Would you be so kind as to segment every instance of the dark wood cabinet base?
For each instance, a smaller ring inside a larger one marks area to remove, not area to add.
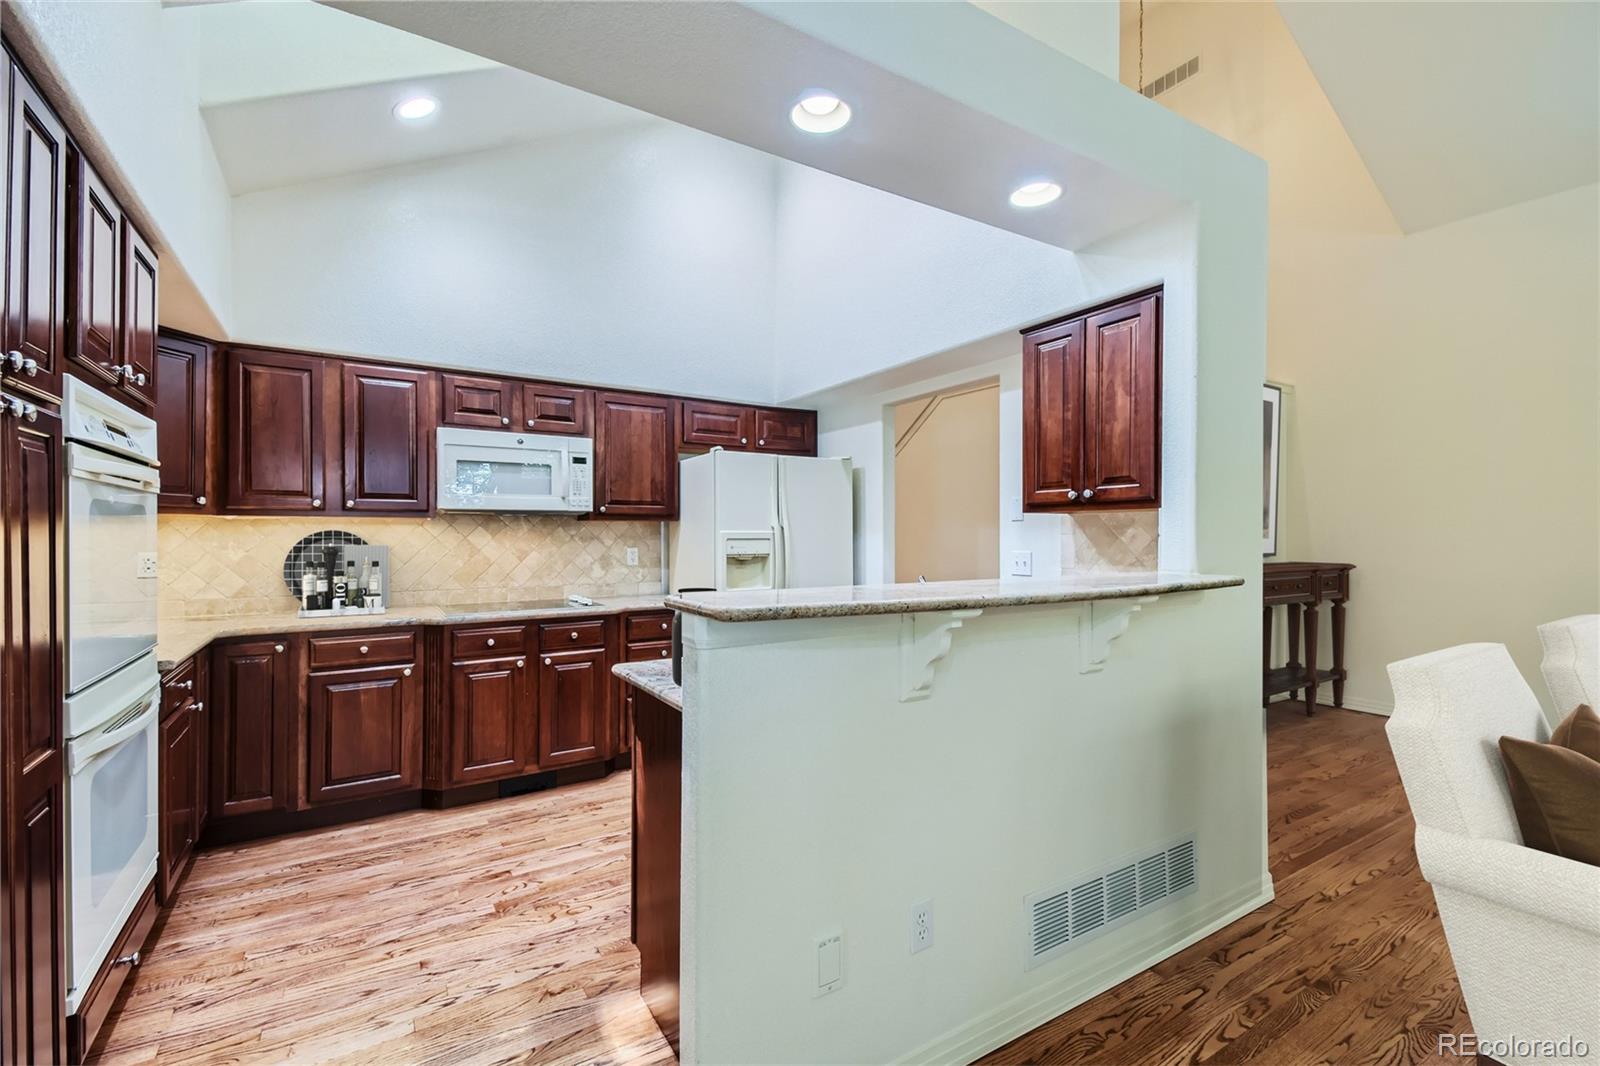
[[[123,987],[133,975],[150,933],[160,913],[156,900],[156,887],[153,881],[140,898],[124,927],[123,931],[80,1002],[78,1011],[68,1018],[67,1032],[68,1062],[74,1066],[84,1062]]]
[[[679,1052],[680,1024],[679,964],[680,960],[682,713],[640,689],[634,689],[633,804],[633,935],[640,957],[641,995],[674,1052]]]

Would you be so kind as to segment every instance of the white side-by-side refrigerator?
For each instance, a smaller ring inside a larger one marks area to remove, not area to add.
[[[784,456],[719,450],[680,460],[680,519],[669,528],[669,579],[671,588],[770,589],[848,585],[853,584],[853,512],[852,467],[849,459]]]

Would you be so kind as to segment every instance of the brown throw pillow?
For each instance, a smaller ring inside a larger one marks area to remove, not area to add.
[[[1600,718],[1589,706],[1580,706],[1555,729],[1550,745],[1503,736],[1499,744],[1516,816],[1525,846],[1600,867]]]

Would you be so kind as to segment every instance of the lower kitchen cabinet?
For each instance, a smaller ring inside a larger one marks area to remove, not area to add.
[[[196,700],[191,696],[183,699],[177,709],[164,716],[159,728],[160,760],[158,839],[158,895],[164,904],[170,902],[191,859],[199,835],[202,797],[200,769],[201,755],[200,732],[201,712],[196,710]]]
[[[211,816],[221,818],[289,808],[290,804],[289,732],[297,695],[290,638],[283,636],[220,644],[213,651],[213,679]]]
[[[308,744],[306,801],[310,806],[418,789],[421,782],[421,706],[422,678],[415,662],[403,664],[314,672],[308,676],[306,691],[306,725]]]
[[[532,684],[533,673],[523,655],[452,663],[447,721],[448,749],[445,771],[448,785],[465,785],[523,774],[535,728],[536,709]]]
[[[539,728],[537,760],[541,770],[605,759],[605,712],[610,703],[606,695],[612,688],[604,649],[541,653],[538,683]]]

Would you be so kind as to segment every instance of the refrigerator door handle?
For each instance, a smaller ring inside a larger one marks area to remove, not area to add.
[[[778,543],[774,545],[777,562],[776,588],[788,588],[791,565],[790,550],[790,532],[788,523],[787,488],[783,458],[779,456],[776,461],[776,521],[775,538]]]

